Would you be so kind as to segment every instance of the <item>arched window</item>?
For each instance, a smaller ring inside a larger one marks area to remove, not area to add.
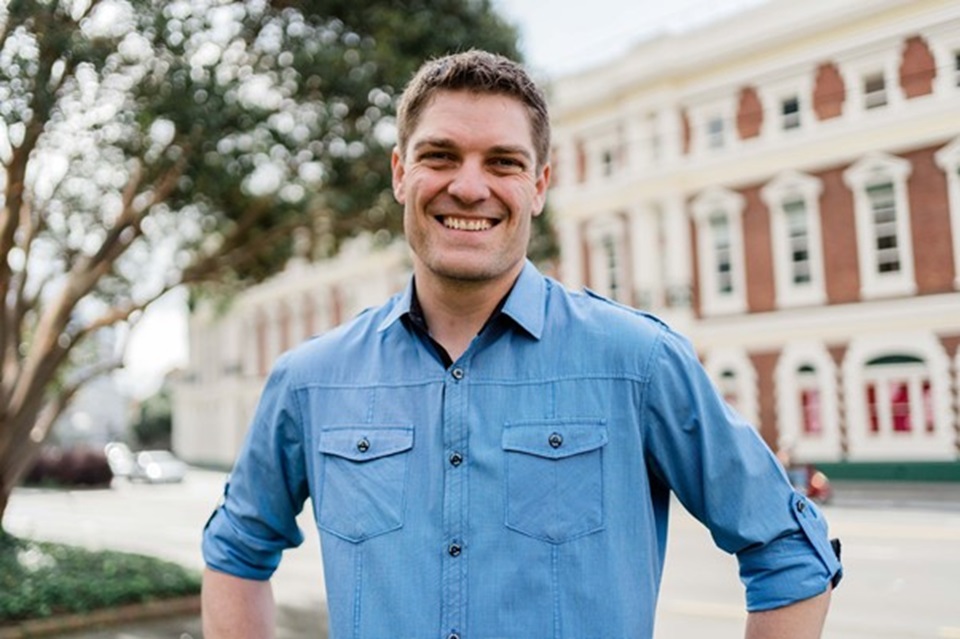
[[[756,370],[746,352],[740,349],[719,348],[710,352],[704,363],[704,367],[719,392],[723,396],[727,403],[755,427],[759,427],[757,376]]]
[[[837,461],[842,455],[838,406],[838,390],[835,364],[823,344],[812,342],[796,342],[788,345],[779,358],[775,372],[777,408],[778,447],[790,449],[793,457],[799,461]]]
[[[931,460],[956,458],[955,437],[951,419],[949,361],[939,340],[929,334],[899,335],[894,338],[863,338],[850,344],[844,364],[844,376],[850,459]]]

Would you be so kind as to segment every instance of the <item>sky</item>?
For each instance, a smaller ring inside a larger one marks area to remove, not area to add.
[[[523,52],[528,66],[538,77],[554,78],[601,65],[628,50],[637,43],[660,34],[685,30],[760,4],[767,0],[591,0],[586,3],[580,0],[494,0],[493,5],[510,21],[519,27]],[[187,329],[184,292],[176,291],[157,302],[147,311],[131,333],[125,357],[125,368],[116,375],[122,389],[135,397],[144,398],[157,391],[165,373],[187,363]]]

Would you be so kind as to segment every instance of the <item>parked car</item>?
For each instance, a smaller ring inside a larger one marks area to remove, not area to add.
[[[111,442],[106,445],[104,451],[108,463],[115,477],[126,477],[129,481],[137,480],[152,483],[179,482],[184,478],[186,471],[186,464],[167,450],[146,450],[134,453],[127,445],[121,442]]]
[[[165,450],[147,450],[136,453],[135,464],[130,478],[134,480],[140,480],[152,483],[173,483],[182,481],[186,473],[186,464],[169,451]]]
[[[105,445],[104,450],[108,463],[115,477],[124,477],[128,478],[133,474],[136,464],[135,458],[129,447],[125,443],[119,442],[111,442]]]

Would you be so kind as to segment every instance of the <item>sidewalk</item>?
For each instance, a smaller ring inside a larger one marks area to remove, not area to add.
[[[834,497],[829,506],[833,508],[894,509],[923,509],[941,511],[960,512],[960,483],[885,482],[833,481]],[[34,635],[29,636],[60,637],[64,639],[202,639],[201,621],[196,613],[185,614],[174,609],[167,618],[136,621],[75,632]],[[278,628],[277,639],[301,639],[306,638],[327,639],[325,611],[281,606],[278,610]]]
[[[176,614],[168,618],[133,621],[116,625],[111,624],[76,632],[21,635],[25,637],[56,637],[62,639],[202,639],[202,627],[199,615],[195,614],[183,615]],[[278,606],[277,639],[327,639],[325,618],[325,613]]]
[[[834,497],[830,505],[841,507],[862,508],[901,508],[960,511],[960,482],[911,482],[889,481],[846,481],[836,480],[832,482],[834,490]]]

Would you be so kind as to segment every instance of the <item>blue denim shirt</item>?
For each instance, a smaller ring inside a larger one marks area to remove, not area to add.
[[[309,496],[321,537],[332,639],[639,639],[651,637],[665,551],[670,490],[708,528],[720,549],[737,555],[749,610],[770,609],[822,593],[840,570],[819,510],[793,491],[780,466],[753,428],[728,408],[710,383],[688,342],[653,317],[592,295],[570,292],[527,264],[500,312],[455,363],[445,368],[431,342],[404,319],[411,307],[411,287],[382,306],[284,355],[270,376],[223,501],[206,528],[202,551],[210,568],[245,578],[269,579],[285,549],[303,542],[294,519]]]

